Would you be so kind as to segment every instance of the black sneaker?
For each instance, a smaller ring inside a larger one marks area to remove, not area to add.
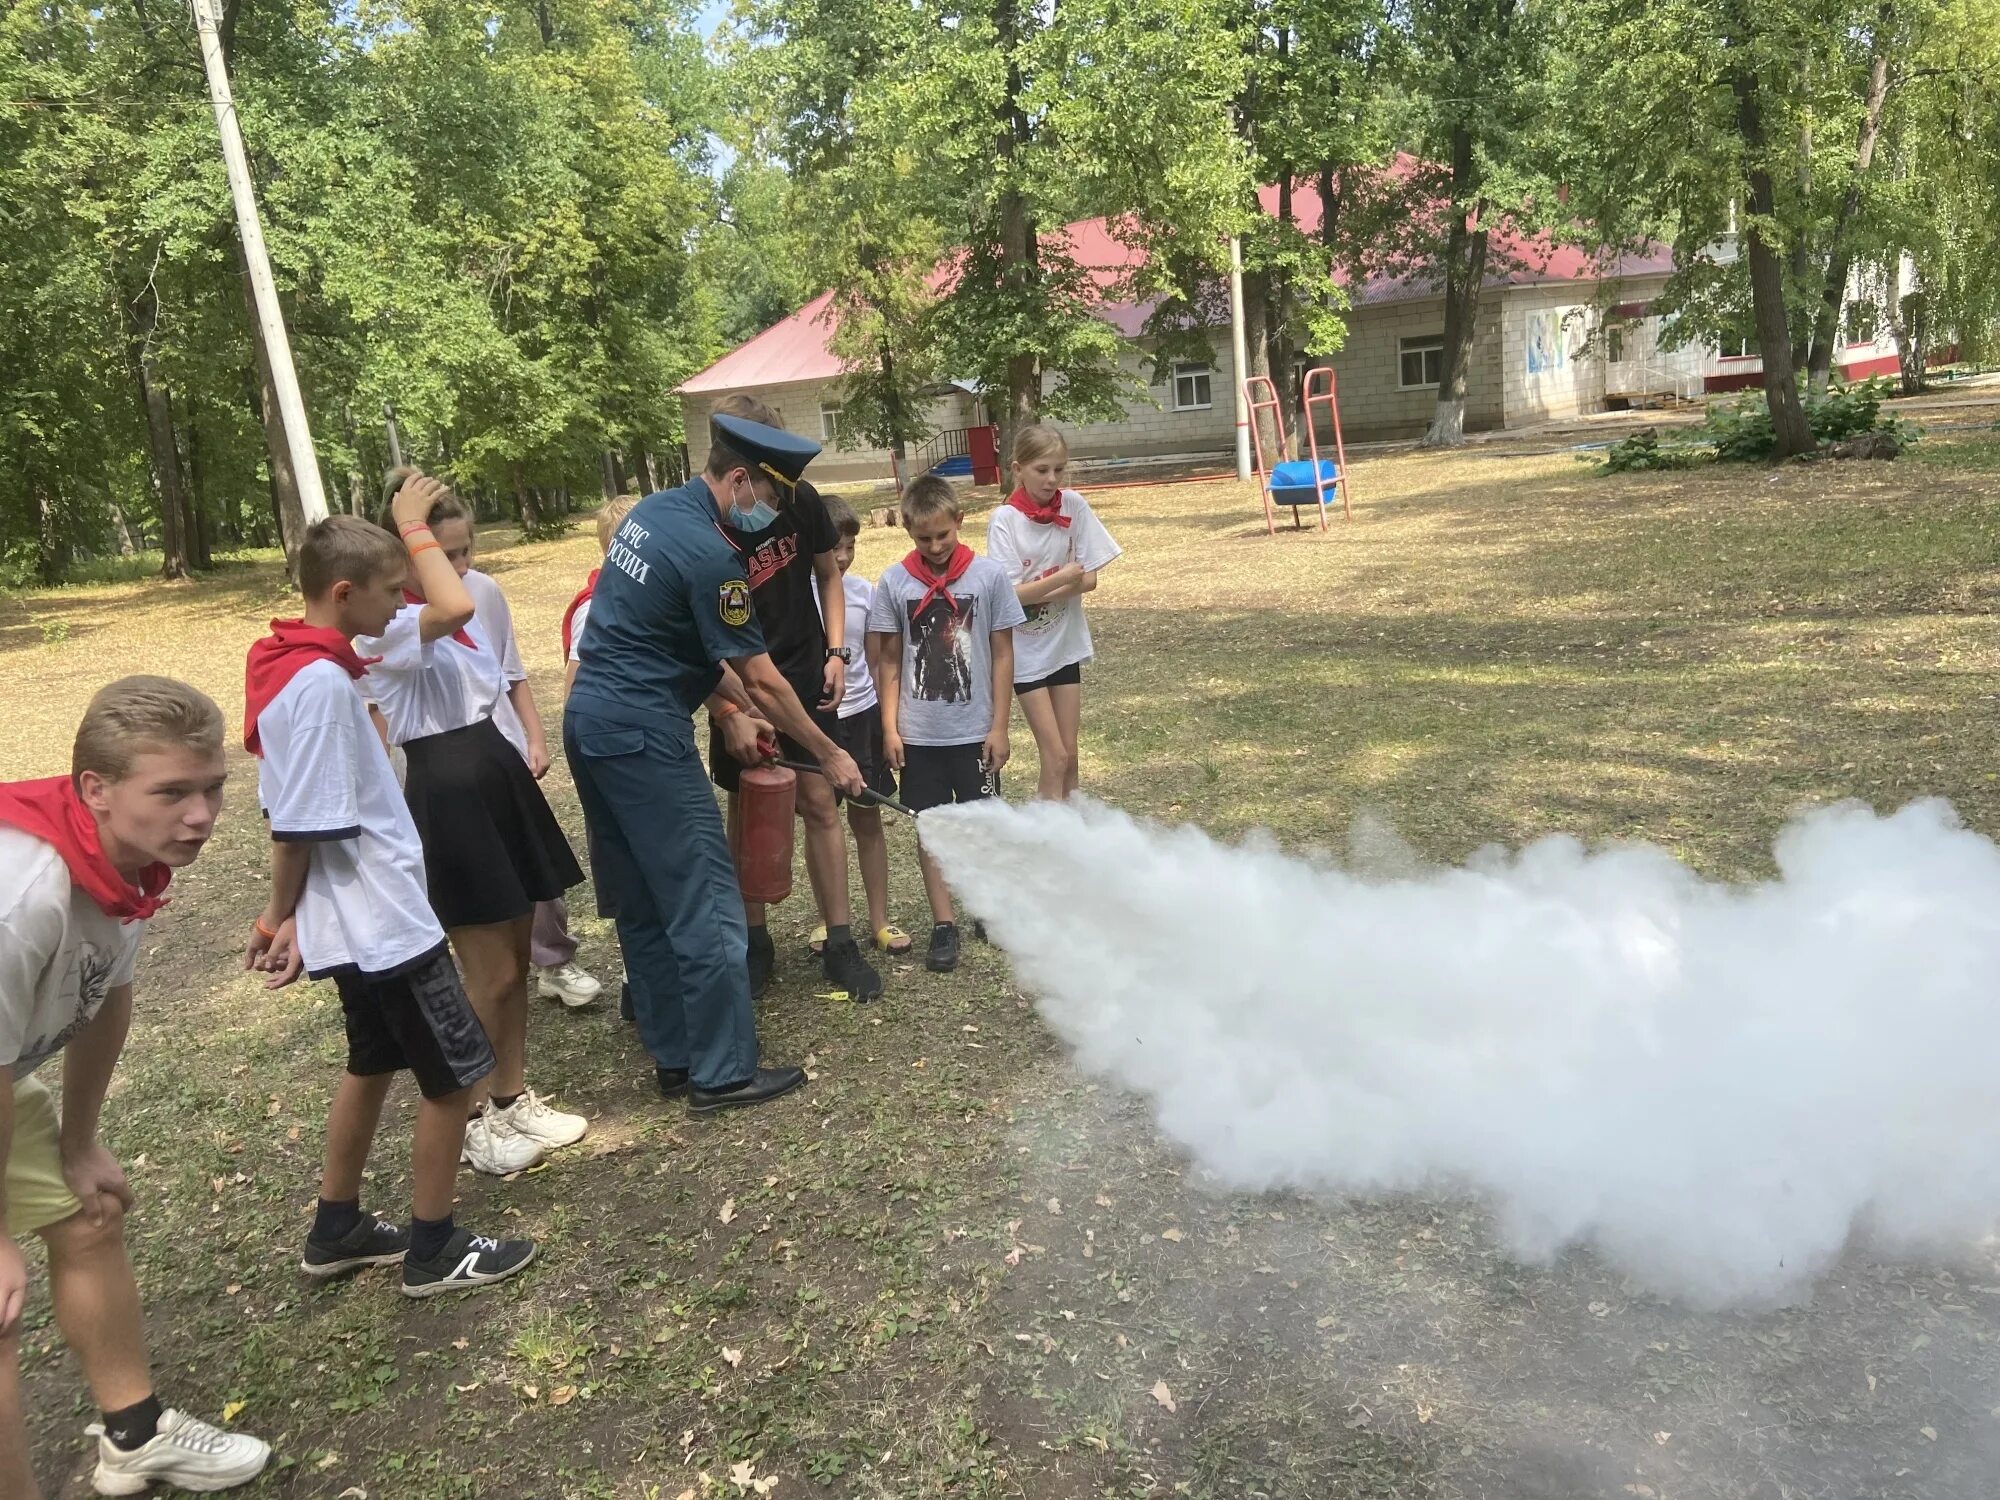
[[[670,1069],[656,1066],[656,1079],[661,1098],[671,1100],[686,1096],[692,1087],[688,1069]]]
[[[806,1080],[804,1070],[798,1067],[776,1068],[760,1067],[749,1081],[734,1088],[722,1090],[707,1090],[694,1085],[689,1091],[689,1113],[693,1116],[705,1116],[729,1109],[753,1106],[778,1098],[801,1087]]]
[[[827,943],[821,960],[824,977],[839,989],[846,991],[853,1000],[863,1002],[875,1000],[883,994],[883,983],[879,974],[862,956],[855,941],[850,937],[844,941]]]
[[[618,1012],[621,1020],[629,1023],[636,1022],[636,1011],[632,988],[629,981],[621,984]]]
[[[753,998],[760,996],[768,987],[774,975],[776,958],[775,946],[767,927],[750,927],[747,954],[750,988]]]
[[[409,1238],[407,1229],[367,1213],[344,1235],[337,1239],[320,1239],[309,1233],[301,1266],[302,1272],[309,1277],[323,1279],[361,1268],[392,1264],[402,1261],[408,1248]]]
[[[972,922],[972,934],[974,939],[981,944],[991,944],[984,922],[976,919]]]
[[[412,1253],[405,1256],[401,1291],[406,1297],[422,1298],[452,1291],[477,1288],[509,1277],[526,1267],[535,1258],[536,1245],[530,1240],[502,1240],[476,1234],[465,1228],[456,1229],[439,1255],[421,1262]]]
[[[960,933],[955,923],[943,922],[935,925],[931,934],[925,968],[934,973],[946,973],[955,970],[958,965],[960,956]]]

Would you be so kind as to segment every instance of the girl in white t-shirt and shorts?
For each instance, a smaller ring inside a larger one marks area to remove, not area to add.
[[[540,1161],[545,1151],[581,1140],[589,1125],[584,1117],[555,1110],[524,1082],[532,917],[537,902],[553,901],[584,878],[582,871],[528,764],[509,743],[495,718],[507,689],[502,656],[476,616],[461,630],[427,640],[420,628],[424,599],[406,589],[406,603],[379,637],[356,638],[361,656],[380,658],[360,684],[387,724],[388,740],[406,756],[405,796],[422,843],[429,901],[457,956],[468,996],[493,1044],[498,1066],[478,1088],[479,1104],[466,1136],[465,1160],[481,1171],[504,1175]],[[472,549],[472,520],[462,502],[448,492],[429,512],[429,530],[448,557]],[[392,499],[405,474],[390,476],[387,499]]]
[[[1081,494],[1063,486],[1068,464],[1067,442],[1053,428],[1036,423],[1017,432],[1011,453],[1016,488],[989,521],[987,555],[1007,573],[1028,619],[1014,630],[1015,694],[1037,744],[1040,764],[1038,798],[1061,801],[1078,789],[1082,667],[1092,659],[1093,648],[1082,599],[1097,586],[1099,572],[1123,553]]]

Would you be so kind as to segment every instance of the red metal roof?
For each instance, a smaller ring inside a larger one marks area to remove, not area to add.
[[[836,378],[843,373],[842,363],[828,348],[835,324],[828,291],[680,384],[675,393],[690,395]],[[1605,258],[1585,249],[1552,243],[1547,237],[1523,235],[1503,225],[1490,235],[1488,288],[1582,282],[1672,272],[1671,252],[1664,245]],[[1110,232],[1104,219],[1096,218],[1066,225],[1069,252],[1079,265],[1095,272],[1107,291],[1144,260],[1144,254]],[[1429,278],[1386,273],[1370,276],[1352,298],[1358,307],[1435,297],[1442,289]],[[1152,303],[1106,302],[1098,314],[1129,338],[1139,336],[1152,309]],[[1323,208],[1316,187],[1301,183],[1292,188],[1292,221],[1303,234],[1317,233]],[[1265,214],[1277,216],[1278,188],[1268,185],[1258,192]],[[1389,170],[1396,176],[1405,176],[1415,163],[1400,157]],[[951,267],[939,267],[933,283],[948,280]],[[1335,276],[1338,284],[1349,284],[1345,273]]]

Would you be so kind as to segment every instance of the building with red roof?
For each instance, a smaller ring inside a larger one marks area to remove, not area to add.
[[[1661,320],[1649,310],[1674,268],[1669,250],[1600,254],[1501,227],[1490,235],[1489,265],[1469,358],[1465,426],[1472,431],[1525,426],[1660,398],[1686,398],[1759,384],[1762,366],[1749,346],[1661,348]],[[887,479],[891,472],[888,452],[849,444],[839,428],[841,362],[829,347],[836,322],[831,293],[824,293],[680,384],[691,460],[698,469],[706,454],[707,414],[723,395],[747,391],[776,408],[788,429],[816,436],[828,445],[813,474],[824,479]],[[1347,339],[1340,351],[1309,363],[1331,365],[1336,373],[1343,426],[1349,442],[1416,436],[1433,416],[1442,361],[1443,289],[1426,278],[1384,271],[1348,288]],[[1116,301],[1111,290],[1098,313],[1129,341],[1122,362],[1144,394],[1127,399],[1120,420],[1082,425],[1060,424],[1078,461],[1217,455],[1233,447],[1235,372],[1227,324],[1207,330],[1211,355],[1157,371],[1145,327],[1152,305]],[[964,383],[937,392],[929,420],[941,436],[907,470],[919,473],[941,454],[964,453],[964,433],[990,421],[979,391]],[[1070,255],[1113,289],[1144,255],[1093,218],[1066,228]],[[1859,328],[1836,362],[1840,373],[1856,378],[1894,367],[1894,348],[1883,331]],[[1318,231],[1322,204],[1312,185],[1300,184],[1292,193],[1293,222],[1308,236]],[[1266,212],[1277,214],[1277,190],[1260,193]],[[1295,394],[1308,362],[1285,374]]]

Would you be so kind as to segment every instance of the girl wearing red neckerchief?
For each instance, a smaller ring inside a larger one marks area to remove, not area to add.
[[[1122,552],[1081,494],[1064,486],[1068,462],[1067,442],[1053,428],[1037,424],[1022,428],[1015,437],[1012,456],[1016,489],[990,519],[987,554],[1004,569],[1028,618],[1015,632],[1015,693],[1038,747],[1040,768],[1037,796],[1047,800],[1063,800],[1078,789],[1082,667],[1092,659],[1093,649],[1082,597],[1096,588],[1099,572]]]

